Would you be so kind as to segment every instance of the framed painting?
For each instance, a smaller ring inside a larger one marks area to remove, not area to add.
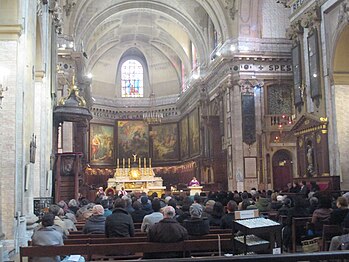
[[[149,158],[149,142],[148,125],[142,121],[135,121],[129,120],[131,121],[117,121],[117,127],[118,154],[118,158],[131,158],[134,153],[139,157],[144,158],[142,157]]]
[[[114,144],[114,126],[99,124],[90,124],[90,164],[99,165],[109,165],[114,164],[115,155]]]
[[[245,157],[244,160],[244,164],[245,178],[257,178],[257,158],[255,157]]]
[[[190,155],[191,157],[200,154],[200,137],[199,118],[199,111],[198,109],[194,109],[189,115],[189,149]]]
[[[180,153],[181,159],[185,159],[189,157],[189,129],[188,122],[188,118],[186,115],[180,122]]]
[[[178,127],[177,123],[171,123],[167,124],[157,125],[151,126],[152,138],[152,153],[154,161],[166,161],[179,160],[179,154],[178,131]]]

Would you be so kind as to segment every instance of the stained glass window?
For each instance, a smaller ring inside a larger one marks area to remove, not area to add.
[[[136,60],[128,60],[122,64],[121,71],[121,79],[122,97],[143,97],[144,93],[143,84],[143,68],[141,64]]]

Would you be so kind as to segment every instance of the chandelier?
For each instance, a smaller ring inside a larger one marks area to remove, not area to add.
[[[155,109],[155,93],[153,92],[150,93],[149,100],[150,102],[149,109],[144,112],[143,115],[143,121],[147,123],[148,124],[152,124],[161,123],[163,117],[163,113],[162,113]]]

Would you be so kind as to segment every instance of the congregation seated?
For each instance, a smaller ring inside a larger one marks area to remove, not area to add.
[[[235,220],[235,216],[234,212],[238,210],[238,208],[237,204],[234,200],[230,200],[227,205],[227,214],[225,214],[222,218],[221,228],[224,229],[231,229],[233,226],[233,221]]]
[[[187,230],[174,219],[175,215],[175,209],[171,206],[167,206],[163,208],[163,219],[149,228],[148,234],[148,238],[150,242],[170,243],[174,243],[182,241],[188,239],[188,234]],[[181,253],[172,252],[167,252],[163,253],[159,252],[157,253],[153,253],[149,254],[145,253],[144,256],[146,258],[164,258],[177,257],[181,256]]]
[[[45,213],[42,218],[41,225],[37,228],[34,231],[32,238],[32,245],[35,246],[48,246],[63,245],[63,234],[62,229],[58,226],[54,224],[55,216],[53,213]],[[37,257],[33,258],[33,261],[42,262],[52,262],[61,261],[59,256],[54,256],[56,257]]]
[[[330,216],[332,212],[332,207],[331,209],[332,204],[331,199],[330,197],[326,195],[322,195],[319,199],[319,205],[317,209],[315,209],[312,215],[311,226],[312,234],[318,236],[322,235],[322,226],[325,224],[329,222]]]
[[[105,227],[105,233],[106,237],[133,237],[134,235],[134,224],[131,215],[125,210],[126,204],[124,200],[122,199],[116,199],[114,203],[114,209],[111,215],[106,218]]]
[[[104,209],[104,214],[102,214],[106,217],[107,217],[112,214],[112,210],[111,212],[110,207],[109,199],[105,198],[106,199],[102,199],[101,204],[102,205]]]
[[[184,220],[189,219],[191,215],[190,214],[189,209],[190,211],[190,207],[193,203],[192,199],[188,196],[184,198],[183,201],[181,208],[181,214],[176,217],[176,218],[179,223],[183,223]],[[203,209],[203,208],[200,204],[202,211]]]
[[[211,215],[209,219],[210,226],[216,226],[220,227],[222,223],[222,218],[224,214],[224,210],[223,205],[219,202],[215,202]]]
[[[86,234],[105,234],[105,224],[106,218],[104,215],[104,209],[102,205],[94,205],[92,209],[92,214],[87,220],[83,228],[83,233]]]
[[[63,233],[63,237],[65,238],[69,235],[69,231],[66,225],[66,224],[59,215],[61,215],[63,212],[61,208],[57,205],[54,204],[49,207],[49,212],[53,214],[55,216],[54,220],[54,224],[62,228]]]
[[[131,214],[131,216],[133,220],[134,223],[142,223],[143,219],[147,214],[147,212],[146,211],[142,209],[141,203],[138,201],[134,201],[132,205],[132,206],[134,210]]]
[[[202,206],[199,204],[194,203],[189,207],[190,218],[186,219],[183,221],[183,225],[187,230],[189,235],[199,236],[208,234],[210,229],[209,221],[206,217],[202,218],[203,211]]]
[[[160,211],[161,207],[160,204],[160,200],[156,198],[156,199],[153,200],[151,206],[153,207],[151,208],[154,212],[151,213],[151,214],[144,216],[141,227],[141,232],[149,232],[149,229],[156,223],[163,219],[163,215]]]

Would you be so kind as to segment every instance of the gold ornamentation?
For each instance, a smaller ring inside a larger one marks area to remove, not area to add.
[[[321,136],[322,135],[318,134],[316,136],[316,142],[319,144],[321,141]]]
[[[303,146],[303,142],[304,142],[302,138],[298,140],[300,141],[298,143],[299,147],[302,147]]]
[[[72,81],[72,85],[69,89],[68,87],[68,95],[64,97],[61,97],[58,103],[59,106],[64,106],[66,101],[74,94],[76,98],[79,103],[78,105],[82,107],[84,107],[86,106],[86,102],[84,98],[83,97],[79,95],[79,90],[77,86],[75,84],[75,77],[74,75]]]

